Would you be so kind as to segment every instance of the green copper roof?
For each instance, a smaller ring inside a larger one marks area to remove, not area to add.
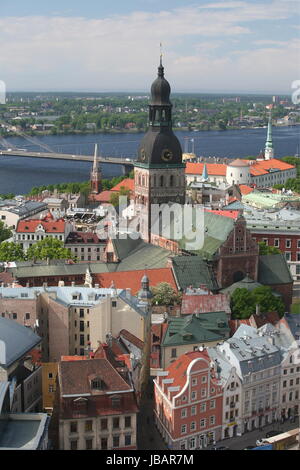
[[[234,219],[220,215],[210,212],[204,212],[204,226],[197,226],[196,229],[199,230],[203,230],[204,236],[204,243],[193,251],[203,257],[210,259],[212,258],[222,244],[226,241],[234,226]],[[179,246],[183,249],[187,249],[187,242],[193,239],[193,232],[191,227],[191,229],[182,240],[179,241]]]
[[[288,284],[293,282],[291,274],[285,258],[283,254],[278,254],[274,255],[265,255],[259,256],[258,276],[258,280],[261,284],[265,285]]]
[[[237,288],[245,288],[250,292],[256,288],[263,286],[260,283],[255,281],[247,276],[245,278],[240,281],[237,282],[226,288],[221,290],[222,293],[227,293],[231,295]]]
[[[162,343],[162,347],[199,343],[200,346],[203,343],[223,340],[229,336],[229,329],[227,320],[227,316],[225,312],[211,312],[209,313],[202,313],[198,315],[189,315],[183,318],[176,318],[169,320],[168,327]]]
[[[218,285],[215,279],[212,269],[205,260],[204,260],[199,256],[174,256],[172,260],[173,271],[179,288],[183,290],[190,286],[197,288],[201,285],[206,285],[209,289],[214,291],[218,289]]]

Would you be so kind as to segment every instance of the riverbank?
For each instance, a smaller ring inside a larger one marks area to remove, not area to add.
[[[30,137],[45,136],[60,136],[83,135],[99,135],[104,134],[108,135],[129,134],[136,134],[145,133],[148,128],[142,128],[140,129],[134,128],[130,129],[97,129],[92,131],[88,129],[83,131],[84,130],[70,130],[58,131],[54,132],[50,130],[48,131],[22,131],[22,133]],[[218,131],[223,132],[237,130],[245,131],[246,130],[265,129],[268,127],[266,126],[229,126],[224,129],[221,129],[217,126],[211,126],[206,128],[200,129],[193,127],[173,127],[173,132],[214,132]],[[21,135],[17,132],[12,132],[8,133],[0,134],[0,137],[8,138],[11,137],[18,137]],[[273,128],[288,128],[300,126],[300,123],[296,123],[292,125],[272,125]]]

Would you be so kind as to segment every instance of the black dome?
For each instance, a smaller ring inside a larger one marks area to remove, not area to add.
[[[151,90],[151,104],[154,105],[171,105],[170,99],[171,88],[168,81],[164,78],[164,68],[161,63],[158,69],[158,76],[156,80],[152,83]]]
[[[158,129],[156,130],[150,129],[144,136],[140,144],[138,151],[138,161],[145,164],[164,164],[168,163],[173,164],[182,164],[182,151],[181,146],[179,141],[171,129]],[[163,159],[163,152],[167,150],[172,151],[172,159],[168,162]]]

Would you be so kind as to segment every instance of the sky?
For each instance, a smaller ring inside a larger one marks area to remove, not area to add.
[[[46,2],[39,0],[0,0],[0,80],[4,81],[8,91],[81,91],[99,92],[116,91],[148,93],[152,82],[156,77],[162,43],[162,56],[166,79],[171,83],[172,92],[206,92],[292,94],[292,83],[300,78],[300,0],[247,0],[219,1],[193,0],[53,0]]]

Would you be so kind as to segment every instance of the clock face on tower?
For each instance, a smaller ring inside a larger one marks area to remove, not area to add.
[[[162,161],[163,160],[167,162],[171,161],[173,157],[173,155],[172,151],[168,149],[164,149],[161,154]]]
[[[143,162],[146,158],[146,152],[144,148],[142,148],[140,152],[141,159]]]

